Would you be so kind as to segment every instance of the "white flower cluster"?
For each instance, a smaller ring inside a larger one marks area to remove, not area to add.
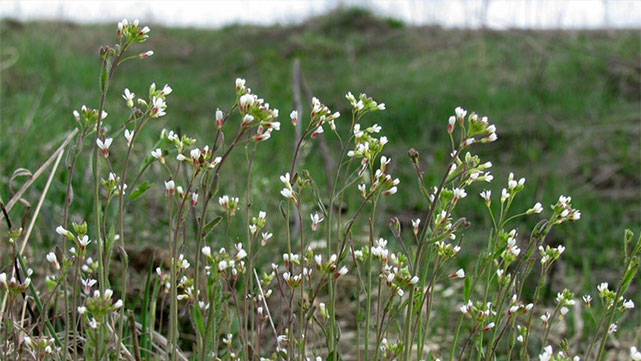
[[[84,121],[85,126],[93,125],[98,119],[98,109],[89,109],[86,105],[82,105],[81,110]],[[72,113],[74,118],[77,122],[81,123],[81,114],[76,109]],[[103,120],[107,117],[108,113],[103,110],[102,115],[100,119]]]
[[[340,112],[332,112],[327,106],[320,102],[320,100],[313,96],[312,101],[312,105],[311,120],[308,128],[313,129],[313,131],[310,137],[315,138],[324,132],[323,128],[324,124],[329,123],[331,131],[336,129],[335,120],[340,116]],[[298,118],[298,113],[294,114],[290,114],[290,119],[291,117],[294,124],[294,118]]]
[[[253,127],[257,127],[257,131],[253,138],[257,142],[264,141],[270,138],[273,130],[280,131],[280,122],[276,121],[279,114],[279,109],[270,109],[270,105],[256,95],[251,93],[251,89],[245,86],[246,79],[236,78],[236,89],[239,100],[240,111],[243,116],[241,126],[244,128]]]
[[[548,345],[548,346],[544,347],[544,352],[538,355],[539,361],[581,361],[579,356],[570,357],[566,355],[563,351],[559,351],[555,356],[554,354],[552,346]]]
[[[477,324],[485,325],[482,329],[483,333],[491,329],[495,326],[494,322],[487,323],[492,317],[496,316],[496,311],[493,310],[494,307],[491,301],[484,304],[481,302],[473,303],[470,299],[467,304],[464,304],[459,307],[459,311],[461,312],[466,316],[474,320]]]
[[[99,316],[106,315],[110,313],[114,312],[123,306],[123,301],[119,299],[115,302],[112,301],[113,291],[110,289],[105,289],[103,293],[98,290],[94,290],[92,297],[89,297],[86,299],[84,307],[91,315],[95,316]]]
[[[61,347],[56,347],[54,338],[49,338],[45,336],[41,336],[35,337],[25,336],[23,340],[25,345],[27,345],[30,349],[34,351],[39,355],[43,353],[50,356],[48,357],[53,357],[53,355],[58,353],[61,351]]]
[[[539,245],[539,250],[541,254],[541,264],[548,265],[557,260],[565,250],[564,246],[560,245],[556,247],[550,247],[548,244],[544,247]]]
[[[578,221],[581,217],[581,212],[573,208],[571,202],[571,197],[567,197],[562,195],[559,198],[558,202],[554,205],[552,207],[554,211],[553,222],[556,224],[562,223],[566,221]]]
[[[350,157],[358,157],[363,158],[361,162],[362,166],[361,173],[364,171],[367,165],[372,163],[388,142],[388,138],[384,136],[378,138],[373,135],[381,132],[381,127],[376,124],[362,130],[360,124],[356,123],[353,128],[355,147],[353,150],[348,151],[347,156]]]
[[[208,276],[212,268],[220,274],[231,275],[234,280],[238,279],[238,275],[244,273],[246,269],[244,260],[247,256],[247,253],[244,249],[242,243],[237,243],[234,247],[236,251],[233,256],[227,253],[225,248],[220,248],[218,252],[213,253],[210,246],[204,246],[201,250],[202,253],[210,263],[210,265],[205,266],[205,270]]]
[[[523,190],[526,179],[521,177],[518,181],[514,179],[514,174],[510,171],[508,178],[508,188],[503,188],[501,195],[501,203],[503,203],[509,199],[510,200],[514,198],[516,194]]]
[[[239,198],[237,197],[231,197],[228,195],[224,195],[220,197],[219,196],[218,202],[221,207],[228,212],[230,216],[234,216],[236,212],[239,207]]]
[[[518,233],[516,229],[512,229],[507,235],[507,245],[505,249],[500,256],[503,258],[505,264],[504,267],[506,267],[513,262],[514,262],[521,252],[521,249],[517,246],[516,241],[517,233]]]
[[[348,270],[346,266],[342,266],[339,270],[337,264],[337,255],[333,253],[327,261],[323,261],[321,254],[317,254],[312,256],[318,270],[326,274],[333,274],[334,278],[337,279],[342,276],[348,273]],[[291,260],[298,255],[290,255]],[[311,259],[312,254],[308,252],[308,255]],[[286,266],[288,265],[287,260],[285,262]],[[283,255],[285,260],[285,255]],[[299,258],[295,258],[296,260]]]
[[[385,110],[386,108],[385,103],[378,103],[371,98],[366,95],[368,94],[361,93],[357,99],[350,91],[345,96],[350,103],[352,107],[354,112],[361,116],[367,112]]]
[[[6,288],[11,292],[16,295],[24,293],[28,288],[31,283],[31,278],[27,277],[21,282],[18,281],[14,275],[7,282],[7,276],[4,272],[0,274],[0,287]]]
[[[291,182],[290,175],[291,174],[287,173],[285,174],[280,176],[281,183],[282,182],[285,186],[286,187],[282,189],[280,193],[283,197],[290,200],[295,203],[297,202],[297,195],[295,191],[294,192]]]
[[[130,23],[126,18],[121,21],[117,23],[117,36],[122,39],[128,44],[135,42],[144,42],[150,36],[146,35],[150,32],[150,28],[147,26],[140,28],[139,24],[139,20],[137,19]]]
[[[137,100],[138,104],[146,108],[146,114],[148,114],[150,118],[157,118],[166,115],[166,96],[172,93],[173,89],[169,85],[165,84],[161,90],[156,90],[156,84],[152,83],[149,88],[149,97],[147,101],[141,98]],[[129,92],[127,88],[125,92],[122,97],[127,101],[129,106],[129,97],[133,97],[133,93],[127,94]]]

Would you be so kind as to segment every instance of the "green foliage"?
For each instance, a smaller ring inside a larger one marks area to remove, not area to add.
[[[80,128],[63,171],[50,190],[49,222],[60,227],[42,227],[26,258],[16,245],[31,234],[13,226],[6,210],[9,240],[2,244],[0,291],[5,328],[2,355],[17,346],[32,358],[62,352],[59,358],[149,358],[182,359],[185,351],[198,360],[217,358],[246,361],[268,354],[272,359],[301,360],[311,354],[333,360],[345,359],[346,347],[368,359],[410,360],[460,355],[493,361],[503,357],[563,359],[580,354],[602,360],[609,337],[621,326],[623,336],[639,330],[625,322],[635,303],[623,297],[635,291],[641,241],[626,230],[623,245],[602,253],[603,240],[640,218],[633,210],[637,197],[624,194],[621,202],[608,202],[607,189],[637,189],[639,163],[623,160],[638,157],[638,128],[629,127],[638,115],[638,80],[612,69],[599,51],[613,48],[627,72],[638,34],[622,32],[615,39],[599,32],[557,35],[419,29],[376,18],[366,11],[351,8],[290,28],[229,27],[218,31],[164,29],[147,43],[149,28],[119,22],[117,43],[90,54],[85,41],[49,40],[42,32],[78,32],[73,26],[47,23],[15,24],[2,38],[26,57],[5,71],[11,81],[1,84],[12,102],[1,110],[3,119],[20,117],[30,99],[28,90],[40,86],[26,123],[3,121],[1,149],[6,156],[2,171],[40,163],[59,142],[51,136],[68,131],[76,121]],[[595,293],[590,281],[584,290],[560,286],[554,280],[556,268],[569,264],[562,277],[577,280],[580,266],[588,279],[601,269],[609,271],[598,288],[600,307],[591,308],[590,298],[582,297],[588,312],[568,314],[580,292]],[[293,59],[301,59],[305,78],[324,102],[312,97],[301,114],[292,112],[292,122],[301,126],[298,138],[285,115],[292,105],[290,70]],[[137,250],[146,243],[163,252],[154,275],[155,255],[142,254],[146,283],[127,289]],[[37,243],[62,243],[44,257],[54,273],[31,284],[32,265],[42,251]],[[28,290],[35,301],[40,318],[29,308],[28,326],[18,330],[12,325]],[[495,115],[490,119],[451,105],[463,102]],[[29,219],[29,202],[23,201],[10,212]],[[566,314],[569,321],[590,317],[587,327],[577,324],[563,331]],[[613,256],[624,261],[622,273],[604,261]],[[89,27],[86,34],[107,38],[104,27]],[[353,97],[346,84],[376,95]],[[424,145],[410,152],[407,163],[405,142]],[[0,191],[9,198],[15,184],[3,184]],[[564,225],[582,218],[583,229]],[[158,89],[149,79],[173,85]],[[229,73],[250,79],[237,78],[234,91]],[[49,71],[34,71],[44,63],[51,65]],[[571,48],[558,53],[559,40]],[[138,331],[132,311],[141,315]],[[603,146],[604,136],[618,139]],[[582,328],[578,339],[565,339]],[[551,344],[565,352],[553,355]],[[145,66],[128,67],[130,59]],[[99,84],[90,76],[99,70]],[[17,155],[29,145],[26,158]],[[3,271],[18,272],[16,280]],[[530,178],[515,178],[511,170]],[[428,340],[443,346],[426,347]]]

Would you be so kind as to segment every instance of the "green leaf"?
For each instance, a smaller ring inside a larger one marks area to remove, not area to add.
[[[471,294],[471,276],[470,278],[469,276],[465,278],[464,285],[464,298],[465,302],[469,301]]]
[[[222,216],[217,216],[212,220],[203,228],[202,235],[204,237],[219,224],[222,219]]]
[[[194,322],[199,331],[200,335],[204,335],[205,333],[205,327],[203,319],[203,315],[199,305],[198,304],[194,304],[192,314]]]
[[[149,183],[145,181],[146,182],[141,183],[135,191],[130,194],[129,199],[131,200],[135,199],[139,197],[146,191],[150,188]]]
[[[338,354],[339,353],[335,350],[330,352],[326,359],[326,361],[340,361],[342,360]]]
[[[102,69],[100,77],[100,88],[102,93],[104,94],[107,88],[108,82],[109,73],[110,65],[109,61],[106,61],[103,66]]]

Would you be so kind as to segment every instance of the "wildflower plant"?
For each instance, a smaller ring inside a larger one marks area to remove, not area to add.
[[[205,141],[164,128],[153,148],[142,150],[136,142],[149,122],[160,122],[171,113],[171,86],[118,90],[130,115],[125,119],[107,121],[104,107],[116,69],[124,62],[150,58],[152,50],[128,56],[129,48],[148,39],[150,28],[123,19],[116,28],[117,44],[100,48],[101,69],[98,107],[71,112],[79,128],[70,162],[66,197],[60,225],[51,232],[60,245],[46,254],[48,276],[35,287],[28,260],[16,244],[23,234],[6,213],[13,265],[0,273],[0,294],[3,298],[0,355],[5,359],[18,354],[20,359],[249,360],[341,360],[354,342],[358,360],[501,360],[603,360],[606,344],[635,304],[626,294],[638,271],[641,239],[625,231],[623,273],[616,287],[601,282],[592,294],[579,296],[570,288],[555,290],[556,300],[548,305],[544,294],[552,268],[566,252],[565,246],[546,243],[546,238],[558,224],[580,220],[581,212],[573,207],[571,196],[562,196],[547,209],[538,201],[528,209],[513,209],[513,201],[526,188],[526,179],[510,173],[500,193],[476,189],[494,181],[491,163],[475,154],[476,148],[498,140],[497,127],[486,117],[457,107],[443,127],[452,145],[439,184],[426,184],[419,152],[411,149],[408,154],[423,202],[424,214],[405,225],[395,216],[389,222],[389,234],[379,220],[380,202],[405,186],[392,173],[392,159],[387,151],[388,138],[372,119],[387,107],[365,94],[345,94],[351,112],[341,115],[313,97],[309,113],[289,112],[292,125],[303,127],[288,169],[275,169],[271,176],[280,190],[268,196],[279,204],[278,210],[267,212],[253,197],[253,161],[262,144],[280,131],[279,111],[254,92],[241,77],[229,89],[236,94],[232,104],[212,112],[215,133],[204,135]],[[153,239],[168,250],[168,259],[148,274],[142,298],[126,292],[130,274],[126,245],[136,231],[126,227],[126,219],[136,212],[135,200],[154,186],[162,195],[162,239]],[[312,146],[322,134],[337,137],[339,158],[326,193],[319,189],[310,170],[300,168],[302,149]],[[465,230],[472,226],[457,208],[462,202],[483,202],[491,224],[486,243],[473,266],[460,267],[456,260],[466,246]],[[69,224],[73,197],[72,182],[83,147],[92,147],[93,219]],[[575,345],[549,337],[579,303],[592,321],[587,342]],[[454,285],[463,291],[447,307],[456,320],[446,338],[439,336],[433,320],[443,288]],[[230,154],[241,151],[246,153],[247,178],[234,188],[219,180],[231,174]],[[350,287],[358,297],[347,304],[355,318],[356,336],[347,341],[339,307]],[[526,216],[541,219],[530,231],[515,228],[515,220]],[[350,194],[358,195],[358,207],[343,212],[340,207]],[[148,169],[162,172],[162,178],[143,183]],[[629,347],[630,358],[641,359],[636,347]],[[142,165],[132,166],[134,154],[142,155]],[[533,294],[525,292],[527,283],[536,282]],[[429,348],[430,340],[440,341],[442,348]],[[114,257],[121,261],[120,273],[112,265]]]

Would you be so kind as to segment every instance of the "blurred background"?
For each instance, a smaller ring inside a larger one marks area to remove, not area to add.
[[[132,51],[154,50],[156,55],[142,62],[130,62],[119,68],[107,100],[107,125],[115,129],[129,114],[120,93],[126,87],[138,94],[145,94],[150,83],[169,84],[175,89],[168,99],[168,115],[150,124],[138,146],[137,162],[147,155],[164,127],[198,138],[201,146],[213,138],[215,108],[229,109],[234,101],[234,78],[243,76],[251,89],[281,111],[283,129],[262,145],[256,160],[255,204],[277,216],[280,186],[278,176],[288,170],[292,155],[294,134],[287,115],[295,106],[293,95],[295,64],[300,64],[304,99],[316,96],[346,119],[350,110],[343,94],[364,92],[386,105],[388,110],[367,116],[365,123],[379,123],[390,140],[385,153],[394,160],[392,172],[402,180],[398,195],[386,199],[379,224],[396,215],[405,223],[425,211],[407,153],[412,146],[420,152],[427,184],[435,186],[443,171],[450,148],[445,124],[457,105],[486,116],[498,127],[499,141],[475,149],[484,161],[493,161],[495,180],[491,185],[474,185],[457,212],[473,223],[465,237],[464,255],[457,261],[465,266],[486,241],[489,221],[478,193],[488,186],[496,196],[505,185],[508,172],[527,178],[526,189],[513,206],[516,211],[526,210],[539,200],[546,206],[555,202],[560,194],[570,195],[583,216],[582,221],[561,226],[547,240],[552,244],[566,244],[568,251],[554,276],[563,283],[574,282],[576,292],[591,291],[596,282],[616,280],[611,264],[621,260],[623,229],[641,230],[641,1],[484,0],[480,1],[183,1],[179,2],[107,1],[4,1],[0,9],[1,106],[0,111],[1,197],[6,201],[25,179],[13,176],[19,167],[35,172],[76,125],[71,113],[83,104],[98,107],[98,47],[116,42],[116,22],[127,16],[151,27],[150,39]],[[147,176],[154,188],[133,204],[137,213],[127,224],[136,231],[131,252],[157,242],[164,217],[160,168],[153,168]],[[52,232],[60,222],[67,174],[61,169],[52,184],[30,243],[48,250],[57,242]],[[323,187],[337,154],[335,137],[327,132],[324,140],[308,147],[302,163]],[[220,194],[243,195],[243,186],[234,182],[245,173],[246,155],[240,151],[222,182]],[[92,196],[76,190],[72,210],[74,220],[87,219],[91,213]],[[73,187],[80,190],[90,178],[88,149],[84,151]],[[22,197],[34,206],[45,184],[44,176]],[[539,217],[531,217],[519,225],[523,243]],[[18,220],[29,207],[21,203],[12,211]],[[338,122],[339,131],[346,131],[344,122]],[[114,151],[113,163],[123,158]],[[388,234],[386,226],[381,226],[381,236]],[[638,312],[633,323],[641,324]]]

